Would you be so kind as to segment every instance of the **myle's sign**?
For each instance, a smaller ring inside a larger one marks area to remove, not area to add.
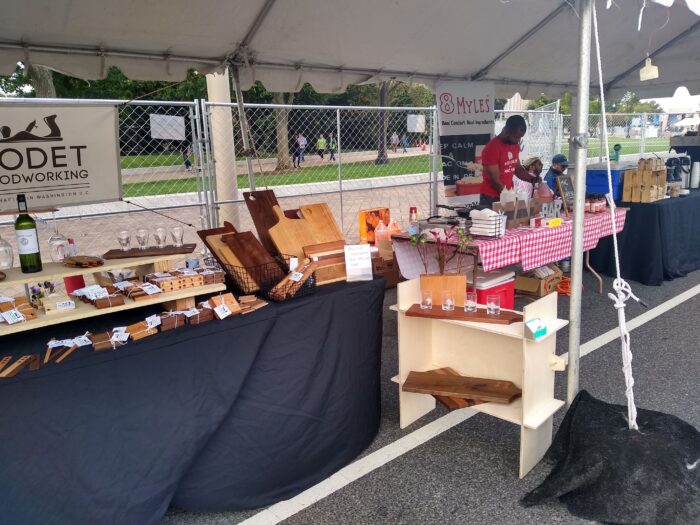
[[[16,211],[16,194],[25,193],[29,210],[119,200],[121,196],[121,183],[117,112],[115,106],[25,105],[5,105],[0,103],[0,211]]]

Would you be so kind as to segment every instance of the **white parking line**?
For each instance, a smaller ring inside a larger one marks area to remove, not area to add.
[[[469,408],[453,411],[368,455],[350,464],[323,481],[292,498],[275,504],[243,521],[240,525],[275,525],[310,506],[349,484],[375,470],[466,420],[478,413]],[[698,285],[649,310],[627,322],[628,329],[631,331],[665,313],[700,293],[700,285]],[[616,327],[580,346],[581,358],[613,341],[620,336]],[[561,356],[568,362],[568,353]],[[634,350],[634,340],[631,346]]]

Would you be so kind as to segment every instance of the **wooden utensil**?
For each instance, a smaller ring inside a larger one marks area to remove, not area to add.
[[[1,359],[0,360],[0,371],[12,360],[12,356],[10,355],[11,356],[6,356]]]
[[[284,275],[284,273],[275,260],[265,249],[252,232],[239,232],[241,233],[223,235],[222,239],[242,264],[260,285],[261,282],[269,282],[273,283],[279,281]]]
[[[521,395],[522,391],[509,381],[448,375],[432,372],[417,372],[411,371],[402,387],[402,391],[481,400],[485,402],[508,404]]]
[[[299,208],[303,217],[307,222],[312,233],[317,243],[323,243],[335,241],[344,240],[344,237],[337,224],[328,204],[323,203],[318,204],[302,205]]]
[[[286,217],[279,206],[274,206],[273,209],[278,218],[278,223],[269,229],[269,233],[272,240],[280,253],[286,255],[295,256],[301,259],[304,258],[303,247],[317,243],[305,219],[290,219]]]
[[[261,191],[244,192],[243,196],[256,229],[261,243],[268,252],[273,255],[278,255],[279,251],[269,234],[269,229],[277,224],[278,219],[273,209],[274,206],[280,206],[272,190],[259,190]]]
[[[33,357],[32,355],[24,355],[18,359],[12,364],[1,372],[0,373],[0,378],[7,378],[12,377],[16,375],[23,369],[29,365]]]
[[[491,315],[487,314],[485,309],[479,308],[474,312],[465,312],[462,307],[457,307],[452,311],[445,311],[440,308],[437,302],[432,309],[421,309],[419,304],[414,304],[406,311],[405,315],[409,317],[422,317],[434,319],[440,319],[462,321],[467,321],[496,324],[503,324],[507,325],[523,321],[523,316],[518,313],[509,311],[501,310],[498,315]]]
[[[291,272],[282,279],[269,293],[270,298],[278,301],[282,301],[295,295],[301,287],[313,273],[316,269],[316,263],[313,263],[306,257],[295,271]],[[297,272],[303,274],[300,280],[296,282],[290,279],[292,275]]]

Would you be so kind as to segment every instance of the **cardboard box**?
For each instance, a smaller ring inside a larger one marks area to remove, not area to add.
[[[386,281],[386,289],[392,288],[396,287],[398,283],[404,281],[405,279],[401,277],[396,259],[385,260],[381,258],[372,259],[372,265],[373,275],[378,276],[383,276]]]
[[[375,240],[374,235],[374,230],[379,221],[382,220],[387,227],[390,221],[390,215],[389,208],[385,207],[380,207],[378,208],[368,209],[359,211],[358,216],[360,238],[360,242],[373,244]]]
[[[515,281],[515,290],[518,292],[539,297],[543,297],[554,291],[561,280],[563,274],[556,264],[550,264],[545,266],[554,272],[552,275],[542,278],[536,276],[533,271],[527,273],[522,275],[516,276]]]

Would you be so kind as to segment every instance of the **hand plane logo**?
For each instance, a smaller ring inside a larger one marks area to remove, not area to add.
[[[34,130],[40,127],[35,119],[29,123],[25,129],[12,134],[12,129],[8,126],[0,126],[0,144],[5,143],[40,142],[53,142],[62,140],[61,131],[56,122],[57,114],[47,116],[43,119],[48,129],[48,134],[42,136],[34,133]]]

